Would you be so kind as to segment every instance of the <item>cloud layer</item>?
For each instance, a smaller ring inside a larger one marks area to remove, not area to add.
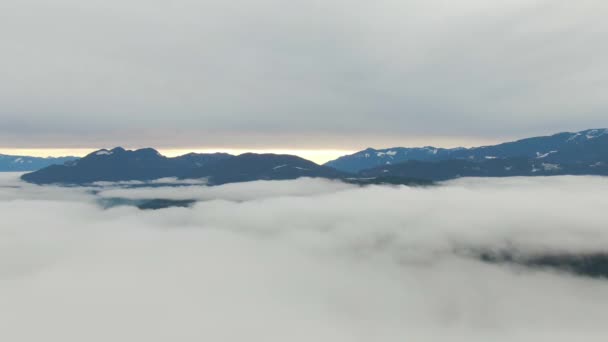
[[[0,83],[0,147],[79,147],[124,145],[161,147],[333,148],[350,150],[364,147],[422,143],[449,144],[450,138],[488,140],[605,126],[607,104],[603,93],[608,77],[606,43],[608,4],[601,0],[571,2],[547,0],[448,1],[434,0],[357,2],[338,0],[284,2],[277,0],[240,1],[188,0],[152,3],[140,0],[95,0],[84,3],[73,0],[9,0],[0,5],[0,38],[3,54]]]
[[[430,188],[386,187],[357,187],[321,180],[304,179],[284,182],[256,182],[215,187],[191,186],[177,188],[127,189],[116,185],[95,196],[89,189],[40,187],[19,183],[14,175],[2,175],[0,186],[0,339],[10,341],[169,341],[397,341],[566,341],[583,338],[587,341],[603,341],[608,335],[604,317],[608,294],[605,280],[586,278],[559,271],[482,263],[468,252],[481,248],[495,250],[510,248],[528,256],[554,252],[588,253],[605,251],[608,235],[605,229],[608,182],[605,178],[584,177],[520,178],[499,180],[477,179],[461,180]],[[97,203],[99,197],[146,198],[150,195],[165,198],[193,198],[202,200],[190,209],[176,208],[153,211],[124,207],[103,210]]]

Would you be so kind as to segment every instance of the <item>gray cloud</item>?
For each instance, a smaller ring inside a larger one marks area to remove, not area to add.
[[[499,0],[490,3],[476,0],[454,1],[297,1],[288,5],[278,0],[224,2],[180,0],[169,3],[151,3],[138,0],[78,1],[9,0],[0,5],[0,39],[3,53],[0,82],[0,145],[8,147],[146,145],[165,147],[187,146],[349,148],[406,143],[420,137],[432,139],[463,137],[482,140],[605,126],[606,99],[603,95],[608,74],[604,62],[608,56],[605,40],[608,5],[601,0],[567,1]]]
[[[259,181],[243,183],[236,183],[213,187],[169,187],[139,188],[135,189],[110,186],[109,188],[99,193],[99,197],[106,198],[145,199],[164,198],[162,199],[181,200],[194,199],[200,201],[216,200],[218,199],[238,202],[259,199],[286,196],[310,196],[356,188],[356,186],[337,181],[318,179],[301,178],[293,181]],[[118,183],[106,183],[112,185]]]
[[[584,336],[586,341],[604,341],[607,333],[604,316],[608,295],[606,282],[560,272],[487,264],[454,251],[460,246],[481,246],[492,250],[513,245],[526,255],[551,251],[591,252],[604,251],[608,238],[605,228],[607,182],[604,178],[572,177],[460,180],[432,188],[338,186],[328,181],[260,182],[228,185],[210,189],[198,186],[152,189],[154,196],[171,197],[186,193],[206,200],[189,209],[178,208],[144,212],[126,207],[103,210],[96,203],[96,196],[81,188],[59,189],[21,184],[14,175],[2,175],[0,191],[0,339],[21,342],[45,339],[67,341],[202,341],[402,341],[409,338],[418,341],[568,341]],[[121,189],[122,196],[141,199],[145,189]]]

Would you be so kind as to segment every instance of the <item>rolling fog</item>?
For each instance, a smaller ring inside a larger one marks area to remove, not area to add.
[[[242,341],[279,342],[291,341],[363,342],[422,341],[605,341],[608,334],[605,315],[608,309],[608,280],[580,276],[562,270],[530,267],[513,263],[485,263],[478,256],[479,251],[508,251],[523,257],[560,253],[581,254],[605,252],[608,245],[608,178],[594,177],[511,178],[505,179],[462,179],[427,188],[389,187],[360,187],[325,180],[301,179],[295,181],[255,182],[211,187],[199,186],[126,188],[124,184],[100,184],[101,188],[40,187],[19,182],[17,174],[0,174],[0,341],[34,341],[89,342]],[[193,208],[171,208],[148,212],[128,206],[104,209],[99,203],[101,198],[150,199],[198,199]]]

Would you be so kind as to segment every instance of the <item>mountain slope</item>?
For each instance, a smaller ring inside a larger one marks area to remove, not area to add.
[[[429,147],[413,149],[364,150],[354,155],[341,158],[325,165],[341,165],[342,171],[326,166],[321,166],[302,158],[290,155],[260,154],[249,153],[237,156],[225,154],[189,154],[174,158],[166,158],[153,149],[130,151],[119,148],[97,151],[79,160],[68,162],[63,165],[55,165],[21,176],[24,181],[40,184],[87,184],[99,181],[127,181],[132,180],[145,181],[168,177],[175,177],[183,179],[206,179],[211,185],[258,180],[283,180],[304,177],[339,179],[355,184],[429,184],[423,181],[434,181],[465,177],[493,177],[559,175],[608,175],[608,130],[589,130],[576,133],[561,133],[546,137],[536,137],[497,145],[466,149],[437,149]],[[353,174],[342,170],[357,170],[368,165],[373,166]]]
[[[429,161],[447,159],[453,150],[437,148],[428,146],[420,148],[407,148],[399,147],[379,150],[371,148],[361,151],[351,155],[341,157],[335,160],[328,162],[323,165],[347,172],[356,173],[363,170],[381,166],[394,164],[412,160]]]
[[[405,177],[425,179],[432,181],[440,181],[464,177],[497,177],[575,175],[608,175],[608,158],[601,162],[584,163],[580,162],[563,164],[540,159],[514,158],[478,160],[453,159],[440,161],[412,161],[361,171],[361,177]]]
[[[46,158],[22,156],[18,156],[4,155],[0,154],[0,172],[15,172],[34,171],[56,164],[60,165],[70,161],[78,159],[77,157],[59,157],[55,158],[51,157]]]
[[[223,160],[197,168],[188,173],[184,178],[202,178],[207,177],[211,183],[215,185],[236,182],[259,180],[281,180],[294,179],[302,177],[316,177],[333,179],[337,178],[346,177],[345,173],[326,167],[296,156],[291,155],[261,154],[247,153],[235,157]]]
[[[183,179],[194,179],[207,178],[210,184],[220,184],[258,180],[277,180],[294,179],[302,177],[342,178],[348,175],[328,167],[318,165],[305,159],[291,155],[257,154],[249,153],[237,156],[219,153],[215,154],[190,154],[173,158],[168,158],[161,155],[154,149],[145,149],[130,151],[120,148],[116,148],[112,150],[101,150],[94,152],[79,160],[63,165],[55,165],[22,176],[23,180],[38,184],[88,184],[101,181],[146,181],[169,177],[175,177]]]
[[[344,156],[324,165],[348,172],[357,172],[367,169],[371,169],[387,165],[392,165],[412,160],[423,161],[441,161],[453,159],[462,159],[479,161],[504,158],[549,158],[551,162],[568,163],[574,163],[578,161],[590,161],[597,160],[608,151],[608,129],[592,129],[574,133],[560,133],[549,136],[529,138],[497,145],[469,148],[444,149],[431,147],[415,148],[395,148],[378,150],[372,149],[367,149],[348,156]]]
[[[65,184],[85,184],[100,181],[125,181],[134,180],[145,181],[168,177],[181,177],[196,167],[231,157],[225,154],[191,154],[174,158],[167,158],[154,149],[149,148],[132,151],[118,147],[111,150],[104,149],[94,152],[79,160],[60,165],[54,165],[35,172],[23,175],[22,179],[29,182],[39,184],[50,184],[54,183]]]

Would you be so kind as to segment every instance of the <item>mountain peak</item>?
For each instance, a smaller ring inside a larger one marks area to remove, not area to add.
[[[115,153],[119,153],[126,152],[126,150],[122,147],[116,147],[112,149],[111,152]]]
[[[139,155],[162,156],[156,149],[150,148],[145,148],[134,150],[127,150],[122,147],[116,147],[110,150],[106,149],[101,149],[93,152],[87,156],[103,156],[118,155],[122,155],[127,153],[132,154]]]
[[[133,151],[133,153],[139,155],[143,155],[155,157],[163,157],[160,153],[160,152],[153,148],[144,148]]]

